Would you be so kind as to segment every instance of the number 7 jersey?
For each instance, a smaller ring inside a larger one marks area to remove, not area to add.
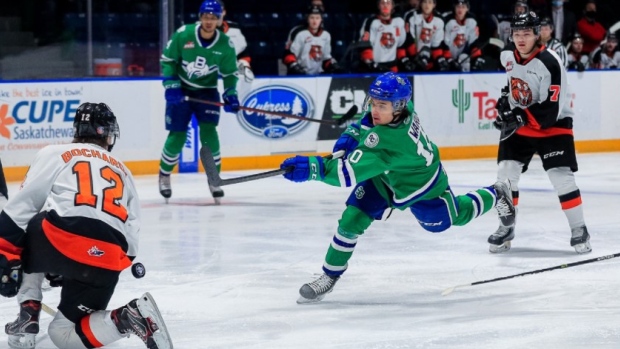
[[[140,227],[140,212],[139,201],[131,172],[107,150],[89,143],[72,143],[60,145],[50,145],[40,150],[31,165],[19,192],[7,203],[1,217],[3,221],[10,217],[11,223],[0,229],[0,239],[17,242],[16,230],[23,234],[32,218],[41,211],[47,211],[42,226],[45,234],[55,248],[68,257],[84,264],[119,271],[131,265],[128,256],[136,257],[137,252],[138,234]]]
[[[571,106],[571,96],[566,71],[558,55],[544,46],[539,47],[526,59],[521,58],[514,45],[510,44],[502,52],[500,58],[507,74],[507,83],[510,89],[509,100],[512,109],[519,108],[523,109],[527,118],[525,126],[517,130],[517,134],[533,137],[543,137],[561,134],[572,133],[572,120],[574,113]]]

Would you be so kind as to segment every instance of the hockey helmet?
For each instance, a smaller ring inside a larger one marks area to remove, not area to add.
[[[540,19],[535,12],[531,11],[524,13],[520,14],[516,14],[512,19],[510,29],[511,27],[511,31],[527,29],[532,28],[535,35],[539,35],[540,29],[541,24]]]
[[[400,112],[405,109],[412,96],[412,86],[409,80],[404,76],[392,72],[388,72],[378,76],[370,86],[367,99],[365,105],[365,110],[370,110],[370,98],[374,99],[391,102],[394,110],[394,112]]]
[[[223,7],[221,3],[219,1],[215,0],[206,0],[202,2],[202,3],[199,10],[199,17],[203,14],[214,14],[219,20],[222,16],[223,12]]]
[[[521,13],[525,13],[529,12],[529,7],[527,3],[527,1],[519,0],[517,0],[514,5],[513,8],[513,14],[515,15]]]
[[[73,124],[74,138],[86,138],[107,139],[110,151],[115,142],[116,138],[120,137],[120,129],[116,117],[109,107],[103,103],[91,103],[87,102],[80,105],[77,109]]]
[[[314,14],[318,14],[322,16],[324,12],[320,6],[316,5],[309,5],[306,14],[308,16]]]
[[[464,4],[465,5],[469,8],[470,8],[470,4],[469,0],[453,0],[453,6],[456,7],[458,5]]]

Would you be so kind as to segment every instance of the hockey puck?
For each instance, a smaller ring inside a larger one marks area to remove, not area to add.
[[[134,277],[139,279],[144,277],[146,272],[145,266],[141,263],[137,262],[138,263],[134,263],[131,268],[131,271]]]

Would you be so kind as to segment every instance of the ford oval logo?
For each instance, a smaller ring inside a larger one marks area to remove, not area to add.
[[[314,104],[312,98],[303,89],[288,85],[267,85],[250,92],[242,101],[242,105],[246,107],[264,110],[273,111],[309,118],[314,117]],[[309,124],[307,121],[277,116],[264,113],[259,113],[243,110],[237,117],[241,125],[251,133],[257,136],[275,139],[281,139],[292,135],[300,131]]]

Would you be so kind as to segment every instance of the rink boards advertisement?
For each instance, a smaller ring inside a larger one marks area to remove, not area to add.
[[[0,157],[12,181],[23,174],[39,149],[49,144],[69,143],[73,136],[72,123],[77,107],[84,102],[105,102],[118,117],[121,133],[115,150],[136,174],[157,173],[160,154],[167,135],[164,122],[165,109],[164,92],[160,79],[111,79],[46,82],[0,82]],[[434,142],[446,150],[444,158],[451,158],[450,149],[460,149],[471,157],[492,157],[497,148],[498,132],[491,125],[496,116],[495,103],[506,80],[504,73],[488,74],[411,75],[414,90],[413,102],[423,126]],[[222,109],[218,128],[224,169],[271,168],[289,153],[328,153],[346,125],[338,126],[276,116],[258,112],[241,111],[237,114],[227,113]],[[361,117],[362,105],[373,76],[333,77],[257,78],[239,95],[241,104],[246,107],[289,114],[304,118],[335,121],[355,105],[359,111],[355,118]],[[620,118],[614,117],[620,108],[620,101],[614,92],[619,88],[620,72],[568,73],[571,84],[571,104],[575,111],[575,139],[589,144],[588,151],[620,150],[617,132],[620,128]],[[198,131],[195,126],[188,128],[188,140],[182,154],[192,171],[199,168],[197,155]],[[486,149],[483,153],[470,149]]]

